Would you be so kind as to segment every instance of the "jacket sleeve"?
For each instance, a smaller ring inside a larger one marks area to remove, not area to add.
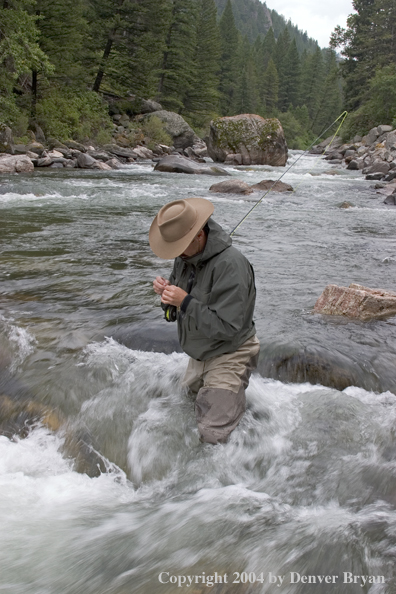
[[[185,316],[189,316],[203,335],[210,339],[221,340],[228,340],[233,338],[238,332],[242,330],[246,322],[246,314],[249,302],[255,297],[254,276],[251,266],[246,260],[239,259],[219,262],[213,272],[213,282],[210,295],[210,304],[208,305],[199,300],[199,296],[188,295]]]

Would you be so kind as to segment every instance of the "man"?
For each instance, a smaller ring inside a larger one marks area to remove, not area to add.
[[[253,315],[256,294],[253,269],[248,261],[232,244],[231,237],[211,217],[215,206],[204,198],[190,198],[171,202],[162,207],[151,225],[149,239],[151,250],[162,259],[175,259],[170,281],[158,276],[153,283],[154,291],[161,296],[162,307],[166,309],[171,305],[176,311],[179,340],[182,348],[190,357],[183,383],[196,395],[195,408],[201,441],[214,444],[225,442],[244,414],[246,403],[245,392],[251,372],[257,367],[260,345],[256,336]],[[169,319],[169,308],[165,317]]]

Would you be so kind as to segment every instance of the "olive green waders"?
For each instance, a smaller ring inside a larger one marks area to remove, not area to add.
[[[216,444],[225,442],[230,434],[238,424],[246,409],[246,401],[245,390],[248,385],[251,373],[257,367],[260,348],[260,343],[255,335],[240,346],[235,352],[214,357],[200,362],[190,357],[183,383],[196,396],[195,405],[195,410],[201,441]]]

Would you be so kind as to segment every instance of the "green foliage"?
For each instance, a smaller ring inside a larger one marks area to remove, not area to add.
[[[162,70],[158,88],[162,105],[167,109],[180,113],[188,91],[192,89],[195,70],[193,63],[197,38],[196,22],[199,15],[198,9],[200,5],[194,0],[174,0],[171,23],[166,38],[166,47],[163,53]]]
[[[219,80],[220,44],[221,46],[220,35],[216,20],[216,9],[214,0],[201,0],[200,11],[197,27],[195,52],[193,62],[193,73],[192,83],[186,94],[183,113],[187,113],[190,118],[192,125],[200,127],[204,126],[215,116],[218,109],[220,95],[218,90]]]
[[[100,132],[103,137],[103,132],[112,130],[112,123],[108,115],[106,107],[99,96],[91,91],[78,91],[74,89],[52,88],[37,104],[37,121],[47,136],[51,136],[63,141],[69,138],[79,141],[89,138],[95,139]]]
[[[281,122],[289,149],[298,149],[303,150],[307,149],[315,138],[315,136],[308,130],[309,116],[307,106],[299,107],[293,110],[291,106],[287,112],[278,114],[278,118]]]
[[[372,128],[382,124],[387,125],[394,125],[396,118],[396,65],[389,65],[377,70],[376,74],[370,82],[370,86],[365,100],[359,109],[355,112],[349,115],[343,131],[343,138],[347,140],[351,139],[355,134],[364,135]]]
[[[142,132],[146,138],[147,136],[149,140],[147,144],[149,148],[153,149],[156,144],[163,144],[169,146],[173,146],[173,141],[171,136],[165,131],[163,122],[157,116],[153,115],[144,119],[141,125]]]
[[[219,80],[220,100],[220,109],[222,114],[227,115],[231,115],[232,111],[231,107],[235,90],[236,82],[238,76],[237,71],[237,55],[240,39],[238,31],[236,27],[231,4],[231,0],[227,0],[226,6],[219,22],[219,26],[221,39],[221,52]]]
[[[343,75],[346,81],[345,90],[346,103],[349,110],[356,110],[366,99],[366,93],[368,85],[378,69],[396,62],[396,3],[392,0],[353,0],[353,6],[356,12],[350,15],[347,21],[347,26],[345,30],[338,26],[333,33],[331,39],[332,48],[341,47],[341,52],[345,59],[341,66]]]

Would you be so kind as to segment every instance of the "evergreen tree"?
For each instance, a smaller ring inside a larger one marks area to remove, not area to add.
[[[322,51],[321,51],[319,46],[313,54],[308,54],[302,66],[301,85],[301,104],[306,105],[308,110],[311,121],[314,121],[317,115],[321,100],[324,81],[324,67]]]
[[[300,60],[295,40],[293,40],[289,47],[288,53],[287,53],[283,70],[283,78],[281,88],[281,92],[282,94],[279,99],[279,106],[281,109],[290,103],[294,108],[298,105],[300,97],[301,69]]]
[[[263,97],[265,104],[265,115],[268,117],[274,116],[275,114],[278,102],[279,78],[275,64],[272,57],[269,62],[263,78]]]
[[[246,35],[245,37],[240,45],[237,62],[238,66],[238,74],[239,74],[231,107],[232,113],[236,114],[245,113],[256,113],[258,109],[259,98],[258,93],[258,83],[254,60],[252,53],[252,49]]]
[[[185,103],[185,110],[190,116],[194,124],[198,126],[202,126],[218,111],[219,97],[218,87],[219,85],[219,73],[220,47],[221,43],[219,30],[217,24],[217,13],[214,0],[201,0],[201,9],[196,38],[197,39],[194,60],[194,76],[191,87],[187,92]]]
[[[331,46],[335,48],[341,45],[343,54],[346,58],[342,64],[342,72],[346,82],[345,91],[346,101],[348,109],[356,109],[361,104],[370,80],[375,74],[377,69],[396,62],[396,6],[394,0],[353,0],[353,6],[356,12],[350,15],[347,21],[347,29],[337,27],[331,37]]]
[[[0,114],[2,121],[11,124],[18,115],[18,111],[13,90],[21,76],[29,73],[32,69],[50,72],[52,68],[47,57],[38,44],[39,34],[37,26],[37,15],[30,12],[31,1],[27,0],[4,0],[0,9]]]
[[[197,39],[196,23],[199,15],[198,10],[199,6],[195,0],[173,0],[173,7],[171,24],[167,35],[165,51],[163,55],[162,70],[158,90],[161,102],[166,108],[172,111],[180,112],[185,98],[192,86],[194,78],[194,67],[193,62]]]
[[[320,101],[316,112],[313,116],[311,128],[316,135],[320,134],[322,130],[326,128],[341,112],[342,108],[342,98],[340,80],[340,73],[335,52],[329,48],[326,52],[324,67],[325,74],[322,87],[319,91]]]
[[[287,78],[288,66],[288,59],[291,42],[289,33],[287,28],[285,28],[278,38],[276,46],[276,50],[274,59],[279,77],[279,93],[278,106],[281,111],[286,111],[290,102],[288,95],[288,82]]]
[[[219,27],[221,39],[221,48],[220,71],[219,79],[220,101],[220,107],[222,115],[230,115],[237,76],[237,55],[239,43],[239,34],[236,28],[231,4],[231,0],[227,0],[226,6],[219,22]]]
[[[263,68],[266,69],[271,58],[274,59],[275,55],[276,47],[276,42],[274,34],[272,27],[269,30],[262,43],[261,56],[262,58]]]
[[[166,47],[165,41],[170,22],[172,5],[166,0],[94,0],[96,4],[98,17],[105,33],[102,37],[104,48],[93,87],[94,91],[99,91],[105,74],[107,89],[117,93],[134,92],[147,96],[154,96],[157,91],[163,53]]]

